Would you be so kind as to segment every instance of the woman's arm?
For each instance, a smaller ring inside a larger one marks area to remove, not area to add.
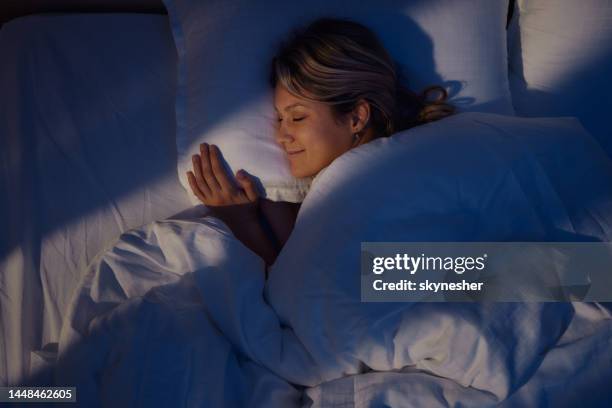
[[[261,198],[256,202],[245,204],[214,207],[209,205],[212,215],[224,221],[240,241],[264,260],[267,266],[272,265],[292,232],[300,205],[299,203],[277,202]]]
[[[222,220],[231,230],[236,237],[246,246],[261,257],[267,265],[273,264],[280,250],[278,243],[266,232],[265,227],[262,223],[262,217],[259,212],[258,203],[253,201],[252,203],[235,205],[221,206],[208,206],[212,215]]]
[[[259,195],[252,176],[242,170],[236,174],[237,187],[230,173],[228,174],[222,164],[221,152],[216,146],[203,143],[200,147],[200,155],[193,155],[193,172],[187,172],[188,181],[193,192],[211,211],[212,215],[222,220],[242,243],[261,257],[269,265],[273,263],[280,249],[271,235],[266,233],[259,210]]]
[[[279,250],[283,248],[290,235],[293,230],[298,212],[300,207],[300,203],[282,202],[276,202],[265,199],[260,199],[260,206],[262,217],[274,236]]]

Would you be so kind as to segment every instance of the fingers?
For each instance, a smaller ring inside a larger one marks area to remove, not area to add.
[[[219,149],[216,145],[211,145],[209,149],[210,156],[210,160],[212,171],[222,191],[230,195],[237,193],[234,185],[230,179],[222,163],[222,157],[221,153]]]
[[[207,199],[205,194],[201,191],[197,183],[195,175],[191,171],[187,171],[187,178],[192,191],[197,198],[204,203]]]
[[[200,146],[200,157],[199,163],[201,170],[202,176],[208,186],[213,194],[221,190],[221,187],[217,179],[214,174],[210,158],[210,149],[207,143],[202,143]]]
[[[254,181],[252,176],[245,171],[240,169],[236,176],[238,182],[244,191],[249,201],[256,201],[259,195]]]
[[[202,194],[206,197],[210,196],[212,193],[211,189],[203,174],[203,171],[200,158],[196,155],[192,156],[193,171],[195,184],[199,189]]]
[[[204,204],[213,206],[237,204],[248,202],[255,202],[259,196],[253,177],[243,170],[239,171],[236,175],[237,182],[240,188],[237,187],[231,174],[227,172],[223,166],[222,155],[218,147],[214,145],[209,145],[203,142],[200,146],[200,154],[193,155],[192,159],[194,168],[193,172],[187,172],[187,178],[190,186],[193,192]]]

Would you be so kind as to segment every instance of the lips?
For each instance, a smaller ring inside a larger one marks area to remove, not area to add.
[[[288,151],[286,151],[288,155],[294,155],[298,154],[305,151],[304,150],[303,148],[302,150]]]

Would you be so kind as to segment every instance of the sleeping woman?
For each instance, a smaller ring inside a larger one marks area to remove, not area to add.
[[[453,107],[446,103],[447,93],[441,86],[428,87],[420,94],[415,94],[401,84],[400,76],[392,59],[372,31],[353,21],[325,18],[316,21],[292,34],[288,41],[282,44],[271,65],[270,85],[274,90],[274,103],[277,116],[276,141],[286,153],[292,175],[298,178],[314,176],[347,151],[380,137],[387,137],[398,131],[443,118],[453,113]],[[241,242],[261,257],[268,266],[272,264],[292,231],[300,204],[284,202],[275,202],[261,198],[257,190],[254,177],[243,170],[238,171],[235,178],[224,170],[221,153],[216,145],[201,144],[199,155],[193,155],[193,169],[187,175],[192,191],[211,211],[212,215],[222,220]]]

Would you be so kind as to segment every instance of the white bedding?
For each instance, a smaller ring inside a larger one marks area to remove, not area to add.
[[[58,341],[60,328],[70,297],[86,267],[97,253],[127,230],[168,216],[190,206],[176,176],[175,118],[174,111],[176,56],[166,16],[97,14],[38,16],[20,18],[4,25],[0,31],[0,90],[0,229],[0,360],[0,385],[23,383],[38,355],[32,352]]]
[[[243,295],[251,300],[259,293],[260,300],[264,280],[263,261],[234,238],[224,224],[212,218],[201,218],[206,212],[201,205],[170,220],[159,221],[124,234],[111,250],[98,256],[88,269],[71,304],[67,323],[63,327],[60,345],[60,361],[56,369],[56,384],[76,386],[79,394],[78,405],[83,407],[118,406],[281,407],[296,406],[301,394],[292,386],[265,368],[239,354],[215,324],[208,319],[209,308],[230,308],[230,313],[240,317],[239,311],[231,310]],[[274,316],[273,312],[261,303],[253,302],[255,320],[238,322],[245,327],[239,332],[250,337],[262,324],[260,319]],[[227,283],[226,276],[237,278],[248,277],[241,288],[220,288],[214,283]],[[198,283],[212,289],[203,303]],[[245,339],[255,347],[266,339]],[[293,368],[300,365],[292,361]]]
[[[329,222],[310,223],[334,212],[329,197],[352,197],[336,187],[346,176],[328,168],[300,214],[294,237],[272,272],[278,277],[264,287],[262,262],[232,237],[221,223],[191,212],[152,224],[190,205],[176,178],[173,103],[174,54],[166,17],[133,15],[27,17],[4,26],[0,32],[2,99],[15,101],[0,110],[0,197],[0,227],[9,232],[0,236],[0,384],[22,384],[41,347],[60,340],[61,360],[55,371],[57,382],[78,386],[81,406],[170,406],[313,406],[320,407],[477,405],[493,403],[511,393],[505,405],[602,405],[611,399],[608,385],[612,377],[612,322],[609,310],[598,305],[570,304],[555,306],[500,306],[488,309],[472,306],[472,316],[489,315],[483,324],[466,325],[461,314],[437,305],[442,325],[437,325],[427,305],[419,305],[420,321],[404,311],[403,319],[384,320],[357,339],[372,339],[371,348],[351,356],[353,343],[341,344],[346,327],[330,324],[343,316],[360,317],[307,291],[296,272],[329,266],[330,257],[310,259],[305,268],[295,264],[299,248],[321,249],[305,240]],[[612,235],[609,164],[590,148],[591,140],[567,138],[572,132],[557,135],[575,143],[555,143],[555,134],[536,131],[528,162],[490,160],[491,168],[501,171],[512,162],[522,173],[525,184],[503,184],[490,195],[491,213],[499,215],[483,234],[493,240],[498,226],[515,231],[501,221],[517,219],[518,210],[541,209],[570,232],[609,240]],[[422,194],[435,185],[469,200],[477,198],[479,182],[497,173],[465,172],[466,189],[451,184],[460,178],[444,177],[420,185]],[[395,338],[374,335],[392,328],[405,338],[396,345],[409,351],[389,363],[387,342]],[[405,217],[422,220],[417,233],[437,237],[450,231],[432,228],[416,207],[406,207]],[[479,337],[501,347],[485,347],[481,358],[471,360],[462,353]],[[466,336],[459,342],[440,341],[435,347],[419,347],[425,334],[435,339],[448,339],[442,328]],[[510,313],[516,313],[518,325],[496,325],[497,332],[482,335],[487,323]],[[393,223],[393,212],[382,212],[371,221],[384,223],[398,235],[409,224]],[[504,360],[505,338],[518,341],[509,345],[534,346],[530,352],[512,351],[513,359]],[[433,367],[431,350],[455,356]],[[521,208],[503,206],[504,199],[519,192]],[[524,227],[539,229],[537,210]],[[101,248],[110,248],[122,232],[121,245],[96,257]],[[449,216],[454,209],[442,202],[435,210]],[[542,337],[519,336],[540,329]],[[451,153],[477,158],[458,148]],[[340,224],[349,233],[357,224]],[[337,255],[350,254],[352,249],[341,248]],[[414,333],[415,322],[424,332]]]
[[[458,383],[409,368],[396,372],[374,372],[346,377],[308,389],[302,406],[329,408],[336,407],[349,408],[377,406],[403,407],[496,406],[507,408],[516,407],[607,407],[612,397],[612,390],[609,386],[612,376],[612,348],[610,341],[612,330],[610,311],[593,304],[574,303],[575,312],[571,323],[556,345],[548,351],[533,376],[505,401],[498,403],[491,396],[471,388],[462,387]]]
[[[261,260],[232,238],[228,230],[214,219],[200,220],[187,219],[158,222],[143,229],[124,234],[115,249],[92,263],[70,314],[71,325],[63,327],[60,362],[56,368],[56,385],[75,385],[79,391],[79,407],[114,406],[299,407],[311,407],[422,406],[489,406],[498,404],[498,398],[492,393],[411,367],[398,370],[373,372],[325,381],[333,371],[333,359],[326,364],[315,364],[308,351],[290,328],[284,327],[262,297],[263,273]],[[525,386],[505,402],[506,406],[546,404],[554,400],[554,406],[570,406],[585,399],[600,404],[609,397],[607,386],[612,375],[610,337],[612,326],[610,312],[597,306],[577,303],[567,329],[545,356]],[[465,347],[484,332],[470,332],[460,315],[446,314],[447,324],[439,325],[425,305],[421,329],[429,329],[431,338],[450,339],[444,335],[450,324],[462,329],[462,335],[433,348],[438,352]],[[508,343],[501,336],[494,354],[505,355],[505,346],[516,346],[520,353],[506,364],[512,368],[525,355],[524,342]],[[481,356],[474,365],[457,367],[461,372],[486,370],[491,361]],[[400,344],[409,349],[425,339],[414,331],[414,337],[406,336]],[[538,326],[541,320],[517,320],[518,331]],[[149,290],[152,275],[165,284]],[[306,397],[292,383],[315,386],[306,390]],[[155,264],[155,273],[134,273],[144,266],[149,270]],[[362,372],[368,367],[357,365],[350,370]],[[498,312],[521,310],[519,305]],[[490,368],[503,371],[504,367],[495,364]],[[560,383],[566,385],[562,392],[555,385]]]
[[[579,400],[602,405],[610,395],[607,385],[612,377],[611,311],[598,304],[564,303],[362,303],[355,287],[359,277],[353,239],[410,236],[413,240],[482,237],[499,241],[520,235],[522,239],[537,239],[555,231],[606,238],[610,231],[612,164],[591,137],[573,119],[533,120],[473,113],[463,114],[371,144],[341,157],[316,178],[300,212],[293,234],[271,271],[269,282],[264,281],[263,262],[233,237],[222,222],[204,216],[198,207],[181,215],[125,233],[113,248],[93,260],[73,299],[61,335],[59,361],[55,371],[57,385],[77,385],[82,406],[132,406],[168,403],[193,406],[418,406],[544,404],[554,401],[556,406]],[[361,207],[355,204],[372,200],[374,188],[385,203],[378,216],[349,220]],[[569,168],[555,166],[568,154],[581,158],[570,171],[599,170],[589,184],[567,176]],[[421,219],[427,194],[446,194],[447,200],[434,200],[436,215],[417,225],[406,221]],[[385,179],[394,166],[408,170],[420,167],[419,175],[402,174],[409,197],[400,189],[385,188],[399,185],[393,177]],[[467,225],[446,222],[471,207],[480,208],[479,222]],[[346,183],[349,175],[359,175],[361,189]],[[600,215],[597,225],[580,221],[595,214]],[[565,143],[551,146],[549,137],[556,134]],[[489,152],[478,161],[473,154]],[[366,169],[361,164],[366,157],[371,166]],[[368,183],[370,176],[380,184]]]

